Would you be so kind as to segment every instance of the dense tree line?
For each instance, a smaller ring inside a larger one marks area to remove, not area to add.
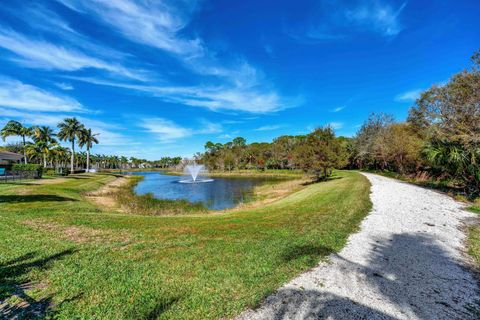
[[[400,173],[417,175],[422,174],[431,177],[450,181],[465,188],[465,193],[473,197],[480,195],[480,50],[472,57],[473,65],[471,69],[462,71],[451,78],[448,83],[440,86],[436,85],[423,92],[410,111],[407,121],[402,123],[395,123],[392,117],[382,114],[372,115],[362,127],[350,144],[350,167],[387,170],[395,171]]]
[[[197,160],[205,164],[211,170],[221,170],[228,171],[240,169],[254,169],[258,170],[273,169],[284,169],[288,170],[301,169],[311,174],[318,179],[324,179],[330,175],[332,168],[344,166],[347,162],[341,138],[336,138],[333,129],[328,127],[318,128],[308,135],[288,136],[280,136],[271,143],[256,143],[247,144],[244,138],[238,137],[224,144],[208,141],[205,145],[205,152],[196,155]]]
[[[465,193],[473,197],[480,195],[480,50],[472,58],[473,64],[471,68],[453,76],[448,83],[440,86],[436,85],[425,91],[410,109],[407,121],[397,123],[392,116],[383,113],[371,115],[353,138],[336,137],[330,127],[319,128],[307,135],[289,136],[281,136],[268,143],[255,143],[247,144],[244,138],[238,137],[224,144],[209,141],[205,145],[205,152],[197,155],[197,159],[213,170],[258,169],[301,169],[312,174],[319,179],[327,177],[333,168],[367,169],[391,171],[406,175],[420,176],[448,181],[464,188]]]
[[[59,171],[70,166],[70,173],[78,170],[94,168],[98,170],[105,169],[126,169],[146,167],[156,167],[165,168],[174,167],[180,164],[183,158],[179,157],[164,157],[156,161],[148,161],[144,159],[133,157],[128,158],[124,156],[93,154],[89,154],[94,144],[98,144],[98,134],[93,133],[91,129],[87,128],[75,118],[67,118],[58,125],[58,133],[53,129],[47,126],[40,126],[26,127],[17,121],[11,120],[0,130],[0,135],[5,142],[6,137],[17,136],[21,138],[21,142],[8,144],[0,149],[17,153],[24,155],[24,164],[33,163],[40,164],[45,168],[52,168]],[[71,148],[65,148],[59,144],[59,140],[69,142]],[[75,151],[75,145],[86,150],[84,151]]]

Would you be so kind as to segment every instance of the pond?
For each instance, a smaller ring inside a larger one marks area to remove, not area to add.
[[[194,183],[178,183],[183,178],[179,176],[166,175],[160,172],[142,172],[133,174],[144,176],[144,180],[139,182],[134,191],[139,195],[151,193],[158,199],[165,199],[176,200],[183,199],[192,202],[201,202],[208,208],[214,210],[220,210],[234,207],[240,203],[252,200],[254,186],[267,182],[267,178],[215,178],[212,182]]]

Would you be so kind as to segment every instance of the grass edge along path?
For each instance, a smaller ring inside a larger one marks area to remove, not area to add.
[[[112,179],[102,176],[75,179],[59,184],[36,186],[0,186],[0,311],[12,310],[18,314],[29,314],[34,310],[61,319],[73,318],[172,319],[206,319],[231,318],[246,308],[256,306],[267,296],[288,280],[316,265],[320,259],[340,250],[346,243],[349,234],[357,230],[360,223],[370,210],[370,184],[364,176],[354,172],[338,172],[330,181],[310,185],[282,199],[263,207],[214,216],[191,217],[187,216],[175,217],[142,216],[103,212],[93,204],[83,199],[81,194],[97,189]],[[29,297],[29,303],[25,304],[24,295]]]
[[[474,259],[477,275],[480,276],[480,221],[480,217],[477,217],[477,221],[468,227],[468,238],[467,240],[468,254]],[[480,206],[471,206],[466,209],[476,214],[480,214]]]

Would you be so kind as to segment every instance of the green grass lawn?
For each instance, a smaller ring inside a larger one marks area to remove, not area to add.
[[[110,175],[76,176],[58,184],[38,185],[20,185],[0,184],[0,307],[12,314],[22,314],[47,309],[47,315],[55,318],[144,319],[168,318],[177,319],[215,319],[234,316],[246,308],[257,305],[267,295],[296,275],[316,265],[321,258],[342,248],[349,234],[354,232],[371,207],[368,180],[356,172],[337,172],[331,181],[311,185],[278,201],[260,208],[219,215],[162,217],[133,215],[104,212],[83,198],[82,193],[92,191],[114,179]]]
[[[476,265],[480,267],[480,224],[477,223],[469,227],[468,242],[468,249],[469,253],[474,259],[476,263]],[[480,214],[480,206],[474,205],[467,208],[469,211]]]
[[[473,206],[468,207],[467,209],[475,213],[480,213],[480,206],[473,205]]]

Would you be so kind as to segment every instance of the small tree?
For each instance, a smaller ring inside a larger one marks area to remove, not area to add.
[[[297,165],[306,172],[312,174],[316,180],[326,180],[332,173],[332,169],[346,165],[346,153],[340,141],[336,139],[333,129],[328,126],[322,128],[318,128],[308,135],[303,143],[299,144],[295,151],[295,157]]]
[[[57,142],[54,137],[56,135],[50,127],[46,126],[38,126],[33,128],[32,135],[34,141],[41,153],[43,160],[43,166],[47,168],[47,157],[50,153],[52,148],[56,145]]]

